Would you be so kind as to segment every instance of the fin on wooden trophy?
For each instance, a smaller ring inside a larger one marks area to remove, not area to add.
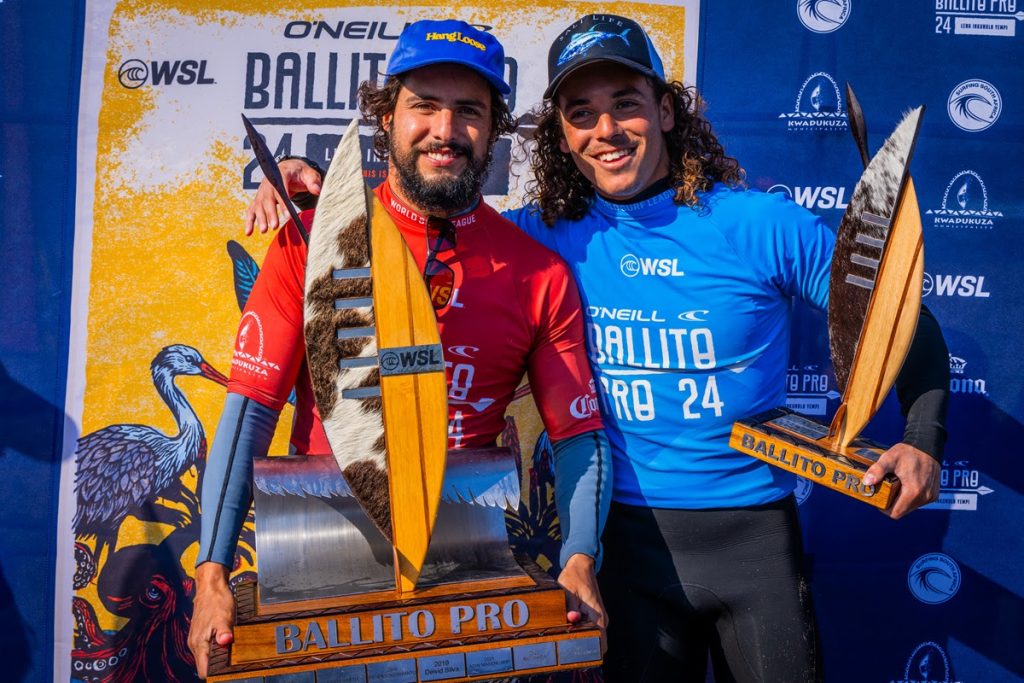
[[[891,473],[873,486],[864,486],[863,475],[887,448],[857,437],[880,406],[894,382],[909,349],[919,317],[923,276],[923,241],[920,214],[909,167],[924,108],[920,106],[908,112],[875,156],[869,160],[864,119],[853,90],[847,86],[851,129],[866,168],[857,185],[839,227],[830,276],[829,319],[830,350],[836,378],[843,397],[830,425],[824,425],[784,407],[735,422],[730,439],[731,447],[884,510],[889,508],[899,491],[899,480]]]
[[[308,241],[304,309],[306,354],[316,402],[333,455],[258,458],[254,474],[258,583],[242,582],[236,589],[237,619],[232,646],[212,646],[209,680],[286,680],[400,683],[477,680],[597,666],[601,660],[599,630],[592,624],[567,625],[565,591],[528,558],[512,556],[505,527],[505,511],[518,509],[520,494],[517,464],[509,448],[461,449],[447,453],[447,392],[442,345],[428,290],[401,233],[363,179],[357,121],[343,134],[326,176]],[[287,195],[268,150],[248,121],[249,138],[264,171],[282,197]]]

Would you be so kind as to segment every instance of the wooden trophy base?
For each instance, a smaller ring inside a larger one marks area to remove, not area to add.
[[[529,559],[517,558],[527,575],[521,577],[435,586],[397,596],[393,591],[261,608],[255,582],[245,582],[236,587],[237,617],[233,644],[225,648],[212,644],[209,668],[210,682],[234,680],[291,683],[416,683],[430,681],[468,681],[528,675],[559,670],[595,667],[601,663],[599,630],[592,624],[567,625],[565,591]]]
[[[888,474],[876,486],[865,486],[862,482],[865,471],[879,458],[886,448],[867,439],[856,439],[841,453],[831,450],[828,436],[828,427],[786,408],[777,408],[734,423],[728,444],[734,449],[801,476],[816,484],[824,486],[883,510],[888,509],[898,493],[900,484],[894,475]]]

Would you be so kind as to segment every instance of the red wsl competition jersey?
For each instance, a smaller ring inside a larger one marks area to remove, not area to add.
[[[454,287],[447,305],[437,311],[449,390],[449,448],[491,446],[504,427],[504,414],[524,373],[529,373],[530,386],[551,440],[558,440],[602,427],[593,383],[586,356],[580,298],[568,269],[557,255],[528,236],[481,201],[473,210],[451,219],[456,228],[456,247],[437,256],[454,271]],[[295,386],[296,408],[291,443],[295,453],[329,454],[331,452],[316,409],[305,361],[302,316],[306,247],[291,221],[279,233],[269,249],[240,322],[228,389],[279,411]],[[422,273],[427,251],[425,218],[396,199],[385,181],[375,192],[403,235]],[[300,215],[305,225],[312,225],[313,210]]]

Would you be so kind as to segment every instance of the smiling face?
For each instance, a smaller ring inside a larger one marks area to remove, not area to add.
[[[559,87],[555,96],[564,137],[560,144],[561,151],[571,155],[578,168],[602,196],[627,201],[669,173],[669,161],[665,135],[675,124],[671,95],[667,93],[658,99],[651,84],[643,74],[613,62],[599,62],[583,68],[570,76]]]
[[[393,191],[398,197],[423,214],[445,216],[469,205],[479,192],[486,174],[491,143],[491,89],[487,82],[471,69],[453,64],[439,64],[418,68],[404,75],[393,113],[383,117],[381,123],[389,132],[389,174]]]

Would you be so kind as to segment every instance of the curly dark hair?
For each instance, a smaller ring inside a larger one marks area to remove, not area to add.
[[[403,75],[394,76],[388,75],[381,85],[367,80],[361,83],[358,89],[360,110],[364,118],[376,126],[373,138],[374,151],[381,160],[387,160],[389,145],[389,133],[382,122],[384,117],[394,112],[397,103],[398,95],[403,83]],[[502,135],[511,134],[515,129],[515,122],[506,102],[497,89],[489,85],[491,97],[491,128],[488,149]]]
[[[656,102],[660,102],[665,93],[671,94],[676,125],[666,135],[670,166],[670,179],[675,192],[674,202],[698,208],[701,202],[696,193],[708,190],[718,181],[734,187],[743,186],[745,173],[734,158],[727,156],[704,115],[704,102],[695,88],[685,86],[678,81],[666,82],[647,78],[653,89]],[[576,221],[586,215],[596,190],[578,168],[571,156],[559,149],[563,134],[559,112],[553,98],[544,102],[534,113],[536,128],[532,158],[533,179],[526,186],[527,200],[536,203],[546,224],[553,225],[560,217]]]

